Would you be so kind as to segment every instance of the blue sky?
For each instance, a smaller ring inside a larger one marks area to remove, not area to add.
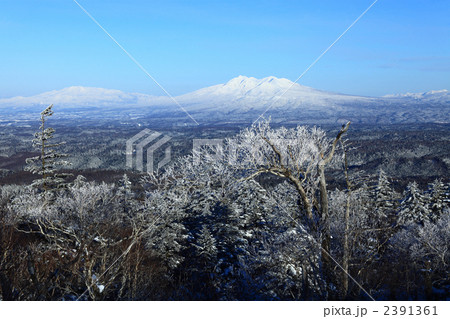
[[[97,20],[107,30],[173,95],[183,94],[203,87],[225,82],[238,75],[253,76],[259,78],[273,75],[295,80],[374,0],[262,1],[204,1],[78,0]],[[110,88],[159,95],[165,95],[88,17],[72,0],[0,0],[0,98],[22,95],[27,96],[75,85]],[[298,83],[320,89],[351,94],[377,96],[393,93],[426,91],[434,89],[450,89],[450,5],[447,0],[380,0]]]

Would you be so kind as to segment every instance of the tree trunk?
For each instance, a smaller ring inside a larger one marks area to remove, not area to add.
[[[332,149],[330,150],[329,154],[325,156],[322,153],[322,158],[318,165],[319,182],[320,198],[320,203],[321,223],[320,227],[322,231],[322,240],[321,244],[322,250],[322,260],[324,271],[325,277],[327,282],[331,281],[332,275],[331,258],[330,253],[331,241],[329,219],[327,185],[326,186],[325,170],[325,166],[330,163],[334,155],[336,148],[337,143],[339,142],[342,136],[349,128],[350,122],[343,126],[337,135],[332,145]]]
[[[342,275],[342,299],[346,300],[348,293],[348,288],[349,282],[348,278],[349,264],[350,255],[349,244],[349,226],[350,210],[350,206],[352,190],[352,185],[349,178],[348,171],[348,162],[345,144],[341,139],[341,144],[343,148],[344,152],[344,170],[347,187],[348,192],[347,193],[346,207],[344,219],[344,228],[343,251],[343,256],[342,267],[344,272]]]
[[[312,212],[312,206],[306,194],[305,190],[301,184],[300,180],[296,178],[291,175],[288,175],[288,177],[294,184],[296,188],[296,189],[300,196],[305,207],[307,217],[310,222],[313,229],[316,230],[316,225],[314,224],[314,220]]]
[[[321,218],[320,227],[322,234],[322,239],[321,244],[322,252],[321,256],[325,276],[328,283],[332,277],[331,260],[330,255],[330,243],[331,243],[329,222],[328,219],[328,202],[327,187],[326,183],[324,169],[325,171],[325,164],[323,161],[318,164],[319,179],[320,201],[320,210]]]
[[[350,194],[348,194],[346,206],[346,210],[344,219],[345,227],[344,231],[343,254],[343,258],[342,265],[344,272],[342,275],[342,299],[346,299],[346,298],[348,294],[348,289],[349,279],[348,281],[349,261],[350,256],[349,247],[349,226],[350,204]]]

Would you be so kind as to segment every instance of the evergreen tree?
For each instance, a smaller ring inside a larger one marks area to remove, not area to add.
[[[429,208],[431,211],[431,220],[435,221],[440,218],[443,213],[444,209],[449,207],[449,196],[447,184],[446,186],[441,179],[437,179],[429,185],[429,195],[430,197]]]
[[[217,253],[217,249],[216,242],[215,238],[213,237],[211,233],[205,225],[203,225],[201,230],[198,236],[197,244],[198,252],[198,256],[206,266],[210,265],[211,261],[215,261]],[[205,271],[211,271],[214,269],[202,269]]]
[[[38,174],[42,177],[34,181],[32,185],[45,193],[61,188],[63,188],[68,184],[65,184],[65,180],[70,174],[56,172],[58,167],[71,164],[69,162],[64,160],[68,155],[57,152],[57,148],[65,143],[52,144],[55,130],[50,127],[46,127],[47,118],[53,115],[52,109],[53,105],[49,105],[45,110],[41,112],[40,126],[39,131],[35,133],[33,141],[33,146],[40,151],[40,155],[30,158],[26,160],[27,165],[25,170],[29,171],[34,174]]]
[[[133,199],[135,194],[132,190],[132,184],[127,175],[128,174],[124,174],[122,178],[122,179],[119,180],[118,185],[118,190],[117,194],[123,210],[123,213],[128,216],[131,217],[133,211],[136,210]]]
[[[416,182],[408,183],[404,196],[404,198],[400,204],[400,208],[398,216],[398,223],[401,225],[406,225],[410,223],[417,223],[422,224],[430,219],[430,211],[428,205],[428,200],[427,196],[422,193],[418,186]]]
[[[395,193],[391,186],[389,179],[385,172],[381,169],[380,169],[377,183],[375,187],[374,192],[375,208],[376,218],[385,218],[391,215],[395,211],[396,207],[395,197]]]

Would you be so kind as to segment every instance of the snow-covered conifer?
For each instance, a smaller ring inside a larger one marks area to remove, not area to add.
[[[449,192],[448,187],[441,179],[435,179],[429,186],[429,207],[431,211],[431,220],[437,220],[441,216],[444,210],[450,206],[450,196]]]
[[[45,110],[41,112],[40,126],[39,131],[35,133],[35,137],[33,140],[33,145],[41,154],[26,160],[27,163],[26,170],[41,176],[41,178],[33,182],[33,185],[44,192],[46,192],[67,186],[64,181],[69,174],[58,172],[57,167],[66,166],[70,164],[68,161],[62,159],[69,155],[57,152],[57,148],[65,143],[60,143],[52,144],[55,130],[50,127],[46,127],[47,118],[53,115],[52,109],[53,105],[49,105]]]
[[[385,218],[391,215],[395,211],[396,207],[396,196],[395,192],[392,187],[388,177],[384,171],[381,168],[379,171],[377,182],[374,189],[375,211],[376,218]]]
[[[401,225],[405,225],[411,223],[423,223],[430,220],[430,211],[428,205],[428,198],[422,192],[418,187],[417,182],[413,182],[408,184],[404,194],[403,199],[400,204],[398,216],[398,223]]]

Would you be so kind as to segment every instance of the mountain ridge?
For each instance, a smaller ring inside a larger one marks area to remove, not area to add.
[[[427,92],[411,92],[391,94],[378,97],[368,96],[363,96],[341,93],[337,93],[313,88],[296,83],[284,78],[278,78],[271,76],[260,79],[240,75],[223,84],[219,84],[203,88],[184,94],[175,97],[175,99],[195,96],[200,94],[209,93],[216,95],[250,95],[273,94],[275,98],[280,94],[291,96],[300,93],[311,93],[337,97],[350,97],[368,99],[414,98],[417,99],[435,96],[445,96],[450,101],[450,91],[446,89],[426,91]],[[45,105],[48,102],[38,102],[35,100],[42,100],[46,98],[55,98],[60,100],[62,104],[66,103],[73,104],[82,103],[86,105],[90,103],[94,103],[102,98],[106,101],[118,103],[125,103],[136,100],[135,104],[143,104],[148,103],[153,104],[154,101],[148,100],[159,100],[164,101],[171,98],[164,96],[158,96],[135,92],[131,93],[116,89],[111,89],[95,87],[75,86],[71,86],[58,90],[53,90],[41,93],[31,96],[19,96],[0,99],[0,107],[9,102],[13,107],[16,102],[22,103],[39,104]],[[89,98],[89,102],[80,100],[80,97]],[[114,96],[116,100],[111,100]],[[62,96],[67,100],[61,99]],[[73,99],[70,101],[66,99]]]
[[[408,122],[439,121],[450,122],[448,108],[450,104],[450,92],[446,90],[436,90],[420,93],[409,93],[393,94],[381,97],[360,96],[324,91],[295,83],[287,79],[271,76],[260,79],[240,75],[225,83],[207,87],[175,97],[176,101],[186,110],[197,118],[216,121],[252,119],[267,111],[272,118],[314,120],[319,122],[328,121],[335,121],[340,118],[350,118],[354,120],[369,121],[376,117],[389,122]],[[187,116],[172,99],[166,96],[156,96],[140,93],[129,93],[119,90],[77,86],[72,86],[59,90],[55,90],[28,97],[16,97],[0,100],[0,109],[24,110],[34,111],[52,103],[62,111],[77,108],[77,110],[94,108],[108,112],[112,117],[115,109],[122,115],[129,111],[137,111],[149,114]]]

